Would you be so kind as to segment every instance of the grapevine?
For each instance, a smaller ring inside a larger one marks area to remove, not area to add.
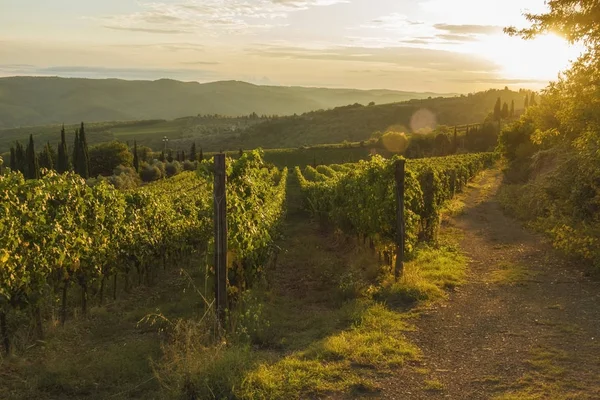
[[[297,167],[295,173],[304,194],[305,207],[323,223],[331,224],[348,233],[362,235],[370,240],[377,246],[389,249],[394,245],[396,236],[396,202],[394,194],[394,167],[397,157],[390,160],[375,156],[369,161],[361,161],[355,164],[337,165],[314,168],[309,166],[303,171]],[[434,240],[439,222],[439,214],[444,202],[450,199],[465,186],[469,179],[482,170],[491,166],[495,160],[495,155],[491,153],[481,153],[412,160],[406,162],[405,205],[405,218],[406,230],[405,253],[411,254],[419,240]]]
[[[212,177],[204,173],[188,172],[132,190],[119,191],[103,180],[91,187],[78,175],[69,172],[61,175],[47,170],[41,179],[25,180],[19,172],[0,175],[0,313],[2,317],[17,309],[30,310],[39,315],[42,304],[53,304],[55,294],[60,293],[62,322],[67,318],[67,292],[74,287],[80,287],[82,313],[86,312],[91,288],[96,288],[102,303],[105,282],[112,278],[116,285],[120,276],[125,278],[125,289],[129,291],[131,271],[137,271],[138,283],[150,281],[159,266],[166,267],[168,260],[175,261],[195,251],[210,251],[212,232]],[[228,160],[228,205],[229,245],[232,250],[230,273],[234,284],[243,289],[261,276],[264,262],[271,254],[278,224],[283,215],[287,172],[268,168],[263,161],[260,152],[247,152],[238,161]],[[41,317],[36,324],[41,332]],[[8,337],[8,332],[2,332],[2,338]]]

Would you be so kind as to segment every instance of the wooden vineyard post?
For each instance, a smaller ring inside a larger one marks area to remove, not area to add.
[[[396,246],[395,277],[396,281],[402,276],[404,267],[405,230],[404,207],[405,185],[405,160],[401,159],[396,162],[395,167],[395,185],[397,209],[396,218]]]
[[[214,247],[215,291],[215,305],[217,320],[222,329],[225,325],[225,321],[227,302],[227,233],[226,210],[226,176],[225,155],[221,153],[214,156]]]

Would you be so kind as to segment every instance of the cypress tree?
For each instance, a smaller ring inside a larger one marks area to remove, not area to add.
[[[199,161],[203,161],[203,150],[201,147],[199,157]]]
[[[510,116],[512,119],[515,115],[515,105],[514,100],[511,101],[510,112]]]
[[[192,161],[196,161],[197,157],[196,148],[195,142],[193,142],[191,146],[189,158]]]
[[[56,168],[57,158],[57,154],[56,152],[50,143],[51,142],[47,142],[46,147],[46,152],[47,150],[49,156],[49,160],[51,160],[52,165],[51,163],[50,169],[55,170]]]
[[[64,127],[64,123],[61,130],[61,141],[58,147],[58,156],[57,160],[56,167],[58,173],[66,173],[69,169],[69,162],[68,149],[66,141],[66,136]]]
[[[164,151],[165,150],[161,151],[161,153],[159,157],[159,161],[164,162],[165,162],[165,155]]]
[[[15,149],[16,148],[12,147],[10,149],[10,161],[9,166],[12,171],[16,171],[17,169],[16,162]]]
[[[49,170],[53,170],[55,166],[55,159],[56,157],[51,146],[49,142],[44,146],[43,150],[39,156],[39,168],[45,168]]]
[[[453,137],[453,152],[455,155],[458,151],[458,142],[457,127],[455,126]]]
[[[25,151],[23,147],[20,142],[16,141],[15,156],[15,171],[19,171],[24,174],[25,174],[25,170],[26,158]]]
[[[139,160],[137,148],[137,144],[136,140],[134,140],[133,159],[133,165],[136,172],[139,172]]]
[[[494,120],[500,120],[502,116],[502,103],[500,97],[498,97],[494,108],[494,112],[493,117],[494,115]]]
[[[73,171],[78,174],[80,174],[80,168],[79,159],[80,149],[79,130],[76,129],[73,147],[72,164],[73,162]]]
[[[527,109],[529,108],[529,97],[527,94],[525,97],[524,104],[524,108]]]
[[[470,150],[471,148],[470,144],[472,140],[472,133],[471,128],[472,127],[468,126],[467,127],[464,140],[464,148]]]
[[[501,112],[501,116],[504,120],[505,119],[509,117],[509,107],[507,103],[505,102],[504,101]]]
[[[38,160],[35,150],[33,137],[34,136],[30,135],[29,143],[26,150],[26,162],[25,175],[26,179],[39,179],[40,175]]]
[[[530,100],[529,102],[530,106],[537,106],[537,103],[535,97],[535,93],[533,92],[532,91]]]
[[[173,162],[174,159],[172,154],[172,150],[169,149],[168,152],[167,157],[167,161],[169,162]]]
[[[79,151],[80,174],[84,179],[88,179],[90,177],[89,172],[89,158],[87,141],[84,127],[84,123],[82,121],[79,134],[79,139],[80,153]]]
[[[182,150],[181,153],[181,160],[182,162],[186,161],[186,155],[184,150]]]

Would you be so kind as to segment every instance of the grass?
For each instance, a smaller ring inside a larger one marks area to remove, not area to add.
[[[87,324],[83,321],[71,322],[66,328],[48,335],[43,343],[18,357],[5,360],[0,363],[4,383],[0,389],[0,399],[25,399],[29,398],[46,399],[67,396],[101,399],[122,392],[128,393],[135,391],[142,393],[149,391],[148,398],[155,398],[150,393],[159,387],[154,381],[149,359],[161,356],[160,346],[155,336],[131,332],[133,323],[113,317]],[[108,336],[102,329],[109,326],[113,329],[114,335]]]
[[[336,275],[341,282],[350,273],[359,288],[350,300],[346,299],[339,308],[324,307],[323,301],[341,296],[330,291],[325,296],[318,291],[308,293],[309,299],[317,302],[311,312],[306,309],[306,298],[301,305],[293,302],[287,304],[297,311],[286,314],[285,319],[281,319],[282,308],[270,324],[287,339],[277,341],[275,358],[272,353],[247,374],[236,396],[249,399],[308,398],[323,396],[336,392],[377,391],[376,376],[420,358],[420,350],[405,338],[404,333],[412,330],[411,320],[416,315],[407,306],[416,304],[420,301],[436,301],[446,297],[445,290],[463,283],[466,271],[466,258],[448,243],[456,240],[449,231],[439,239],[447,245],[421,247],[414,260],[406,264],[404,277],[396,284],[386,268],[382,269],[375,256],[366,250],[346,251],[345,244],[339,241],[329,249],[311,245],[311,239],[300,235],[302,243],[316,250],[310,255],[315,268],[321,268],[323,264],[338,266],[322,273],[321,280]],[[296,255],[292,245],[289,256],[297,263],[310,262],[301,255]],[[381,271],[379,275],[372,275],[373,266]],[[310,271],[302,270],[310,277]]]
[[[440,392],[444,390],[444,386],[440,381],[436,380],[425,380],[424,383],[424,388],[426,391],[433,392]]]
[[[534,276],[533,272],[529,271],[526,267],[512,262],[504,261],[495,266],[493,271],[489,275],[489,283],[511,285],[518,284],[530,279]]]
[[[462,198],[458,197],[454,197],[454,198],[448,201],[445,205],[445,210],[444,210],[447,215],[454,216],[454,217],[459,216],[463,214],[466,206]]]
[[[263,362],[247,375],[238,395],[241,398],[253,399],[304,398],[334,392],[342,392],[360,389],[370,391],[376,390],[376,386],[361,369],[372,370],[376,368],[380,370],[401,366],[408,360],[417,360],[420,351],[403,337],[402,332],[411,329],[402,315],[388,309],[381,304],[367,302],[359,306],[364,308],[360,313],[360,319],[350,328],[328,336],[311,344],[308,348],[293,353],[275,362]]]
[[[239,397],[245,399],[279,399],[283,398],[298,399],[320,395],[332,392],[339,392],[348,390],[354,387],[371,387],[370,383],[366,382],[355,373],[351,373],[340,363],[324,363],[318,360],[303,360],[291,355],[273,365],[262,364],[246,378]]]
[[[223,398],[256,399],[299,399],[329,396],[335,393],[358,394],[377,394],[379,377],[421,357],[420,350],[406,339],[406,333],[414,329],[410,321],[417,315],[408,307],[422,301],[436,301],[446,298],[446,290],[464,282],[467,260],[451,244],[453,231],[449,230],[440,237],[441,246],[421,246],[414,260],[406,264],[405,277],[396,284],[390,276],[389,267],[382,266],[376,254],[369,249],[358,245],[355,240],[334,232],[324,232],[297,216],[286,228],[285,253],[280,255],[278,268],[274,273],[271,289],[262,293],[264,330],[245,343],[231,342],[218,353],[210,353],[208,346],[193,345],[180,347],[181,341],[169,344],[165,350],[167,364],[165,382],[169,394],[183,393],[188,398],[212,398],[214,393]],[[219,365],[223,375],[218,384],[211,378],[213,373],[205,368],[207,357]],[[440,386],[432,384],[430,390],[440,391]]]
[[[355,365],[371,367],[392,367],[402,365],[406,359],[416,359],[419,351],[396,333],[410,330],[400,314],[391,311],[380,304],[374,304],[366,309],[361,316],[361,321],[351,329],[327,338],[310,352],[320,359],[333,360],[346,360]]]
[[[463,283],[466,276],[467,258],[454,248],[447,246],[423,246],[417,253],[415,259],[405,264],[405,271],[400,281],[395,282],[393,276],[388,275],[381,284],[379,288],[375,290],[375,298],[397,307],[412,305],[420,301],[432,301],[447,298],[447,291]]]
[[[19,348],[16,355],[9,358],[0,358],[0,398],[8,400],[19,399],[48,399],[65,398],[113,399],[136,398],[159,399],[165,398],[158,392],[161,386],[155,377],[152,360],[159,360],[163,355],[161,344],[165,336],[157,328],[138,323],[142,317],[159,310],[174,318],[193,318],[200,309],[196,294],[187,289],[188,281],[174,266],[160,278],[161,284],[153,287],[137,287],[129,294],[120,293],[117,301],[106,301],[105,306],[91,306],[87,318],[71,317],[63,327],[50,320],[46,326],[44,340]],[[194,279],[200,280],[202,275],[198,268],[189,268]],[[187,269],[189,265],[180,265]]]

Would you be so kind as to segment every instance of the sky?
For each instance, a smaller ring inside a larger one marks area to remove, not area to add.
[[[241,80],[257,84],[276,85],[466,93],[495,87],[528,88],[537,89],[544,86],[578,56],[580,49],[552,34],[532,41],[509,37],[501,31],[507,25],[527,26],[522,12],[539,12],[545,9],[544,0],[155,0],[0,0],[0,76],[22,75],[156,80],[163,78],[203,82],[222,80]]]

